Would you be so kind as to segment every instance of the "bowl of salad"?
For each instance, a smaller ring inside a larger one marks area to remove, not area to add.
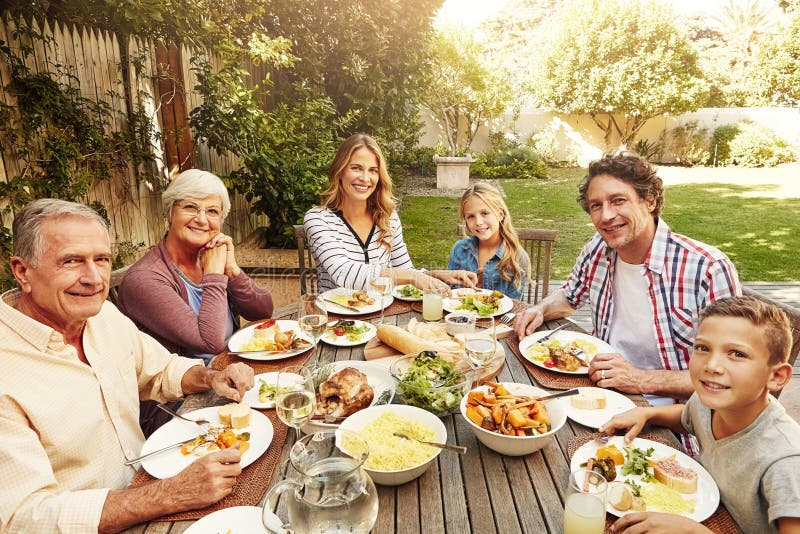
[[[396,381],[396,395],[404,404],[418,407],[440,416],[458,411],[462,397],[469,391],[477,377],[477,370],[465,359],[459,355],[432,351],[423,351],[418,354],[402,356],[390,365],[390,373]]]

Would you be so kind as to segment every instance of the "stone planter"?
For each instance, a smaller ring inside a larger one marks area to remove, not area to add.
[[[434,156],[434,162],[437,168],[437,189],[467,189],[469,186],[469,166],[474,160],[470,157],[450,157]]]

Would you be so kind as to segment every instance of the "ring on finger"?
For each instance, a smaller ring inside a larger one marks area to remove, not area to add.
[[[607,370],[603,369],[600,374],[601,380],[605,380],[606,378],[606,371]]]

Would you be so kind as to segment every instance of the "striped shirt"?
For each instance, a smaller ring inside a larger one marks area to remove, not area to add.
[[[358,235],[347,222],[341,212],[321,207],[314,207],[305,214],[304,223],[308,244],[317,265],[319,291],[323,292],[338,287],[353,289],[366,289],[370,281],[380,270],[383,266],[389,265],[394,268],[414,269],[403,238],[401,223],[396,212],[392,213],[389,219],[392,245],[391,252],[379,242],[380,236],[378,228],[374,224],[366,241],[362,241]]]
[[[736,269],[730,260],[718,249],[673,232],[663,220],[658,219],[652,246],[644,262],[644,274],[649,292],[649,300],[655,320],[652,329],[661,357],[663,368],[669,370],[687,370],[700,312],[704,307],[722,298],[742,294]],[[570,277],[561,288],[572,308],[578,308],[588,301],[591,306],[595,336],[609,341],[611,320],[614,315],[614,289],[613,284],[617,253],[605,243],[598,233],[584,247],[576,262]]]

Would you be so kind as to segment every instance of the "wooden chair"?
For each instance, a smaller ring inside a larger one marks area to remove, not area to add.
[[[303,225],[293,225],[293,233],[297,243],[299,274],[300,287],[301,295],[310,292],[317,292],[317,273],[313,255],[307,245],[306,233]]]
[[[558,233],[554,230],[527,228],[518,228],[517,232],[522,246],[531,260],[531,274],[527,292],[524,297],[528,304],[534,304],[548,296],[551,271],[552,249]],[[459,224],[457,230],[459,237],[467,236],[466,228],[463,224]]]
[[[120,286],[127,271],[132,265],[128,265],[116,270],[111,273],[108,298],[110,301],[116,305],[118,304],[119,286]]]
[[[743,294],[753,296],[778,307],[786,313],[790,321],[792,330],[792,344],[788,361],[793,366],[800,352],[800,310],[786,304],[774,300],[756,291],[747,288],[743,288]],[[774,396],[778,397],[781,391],[771,392]]]

